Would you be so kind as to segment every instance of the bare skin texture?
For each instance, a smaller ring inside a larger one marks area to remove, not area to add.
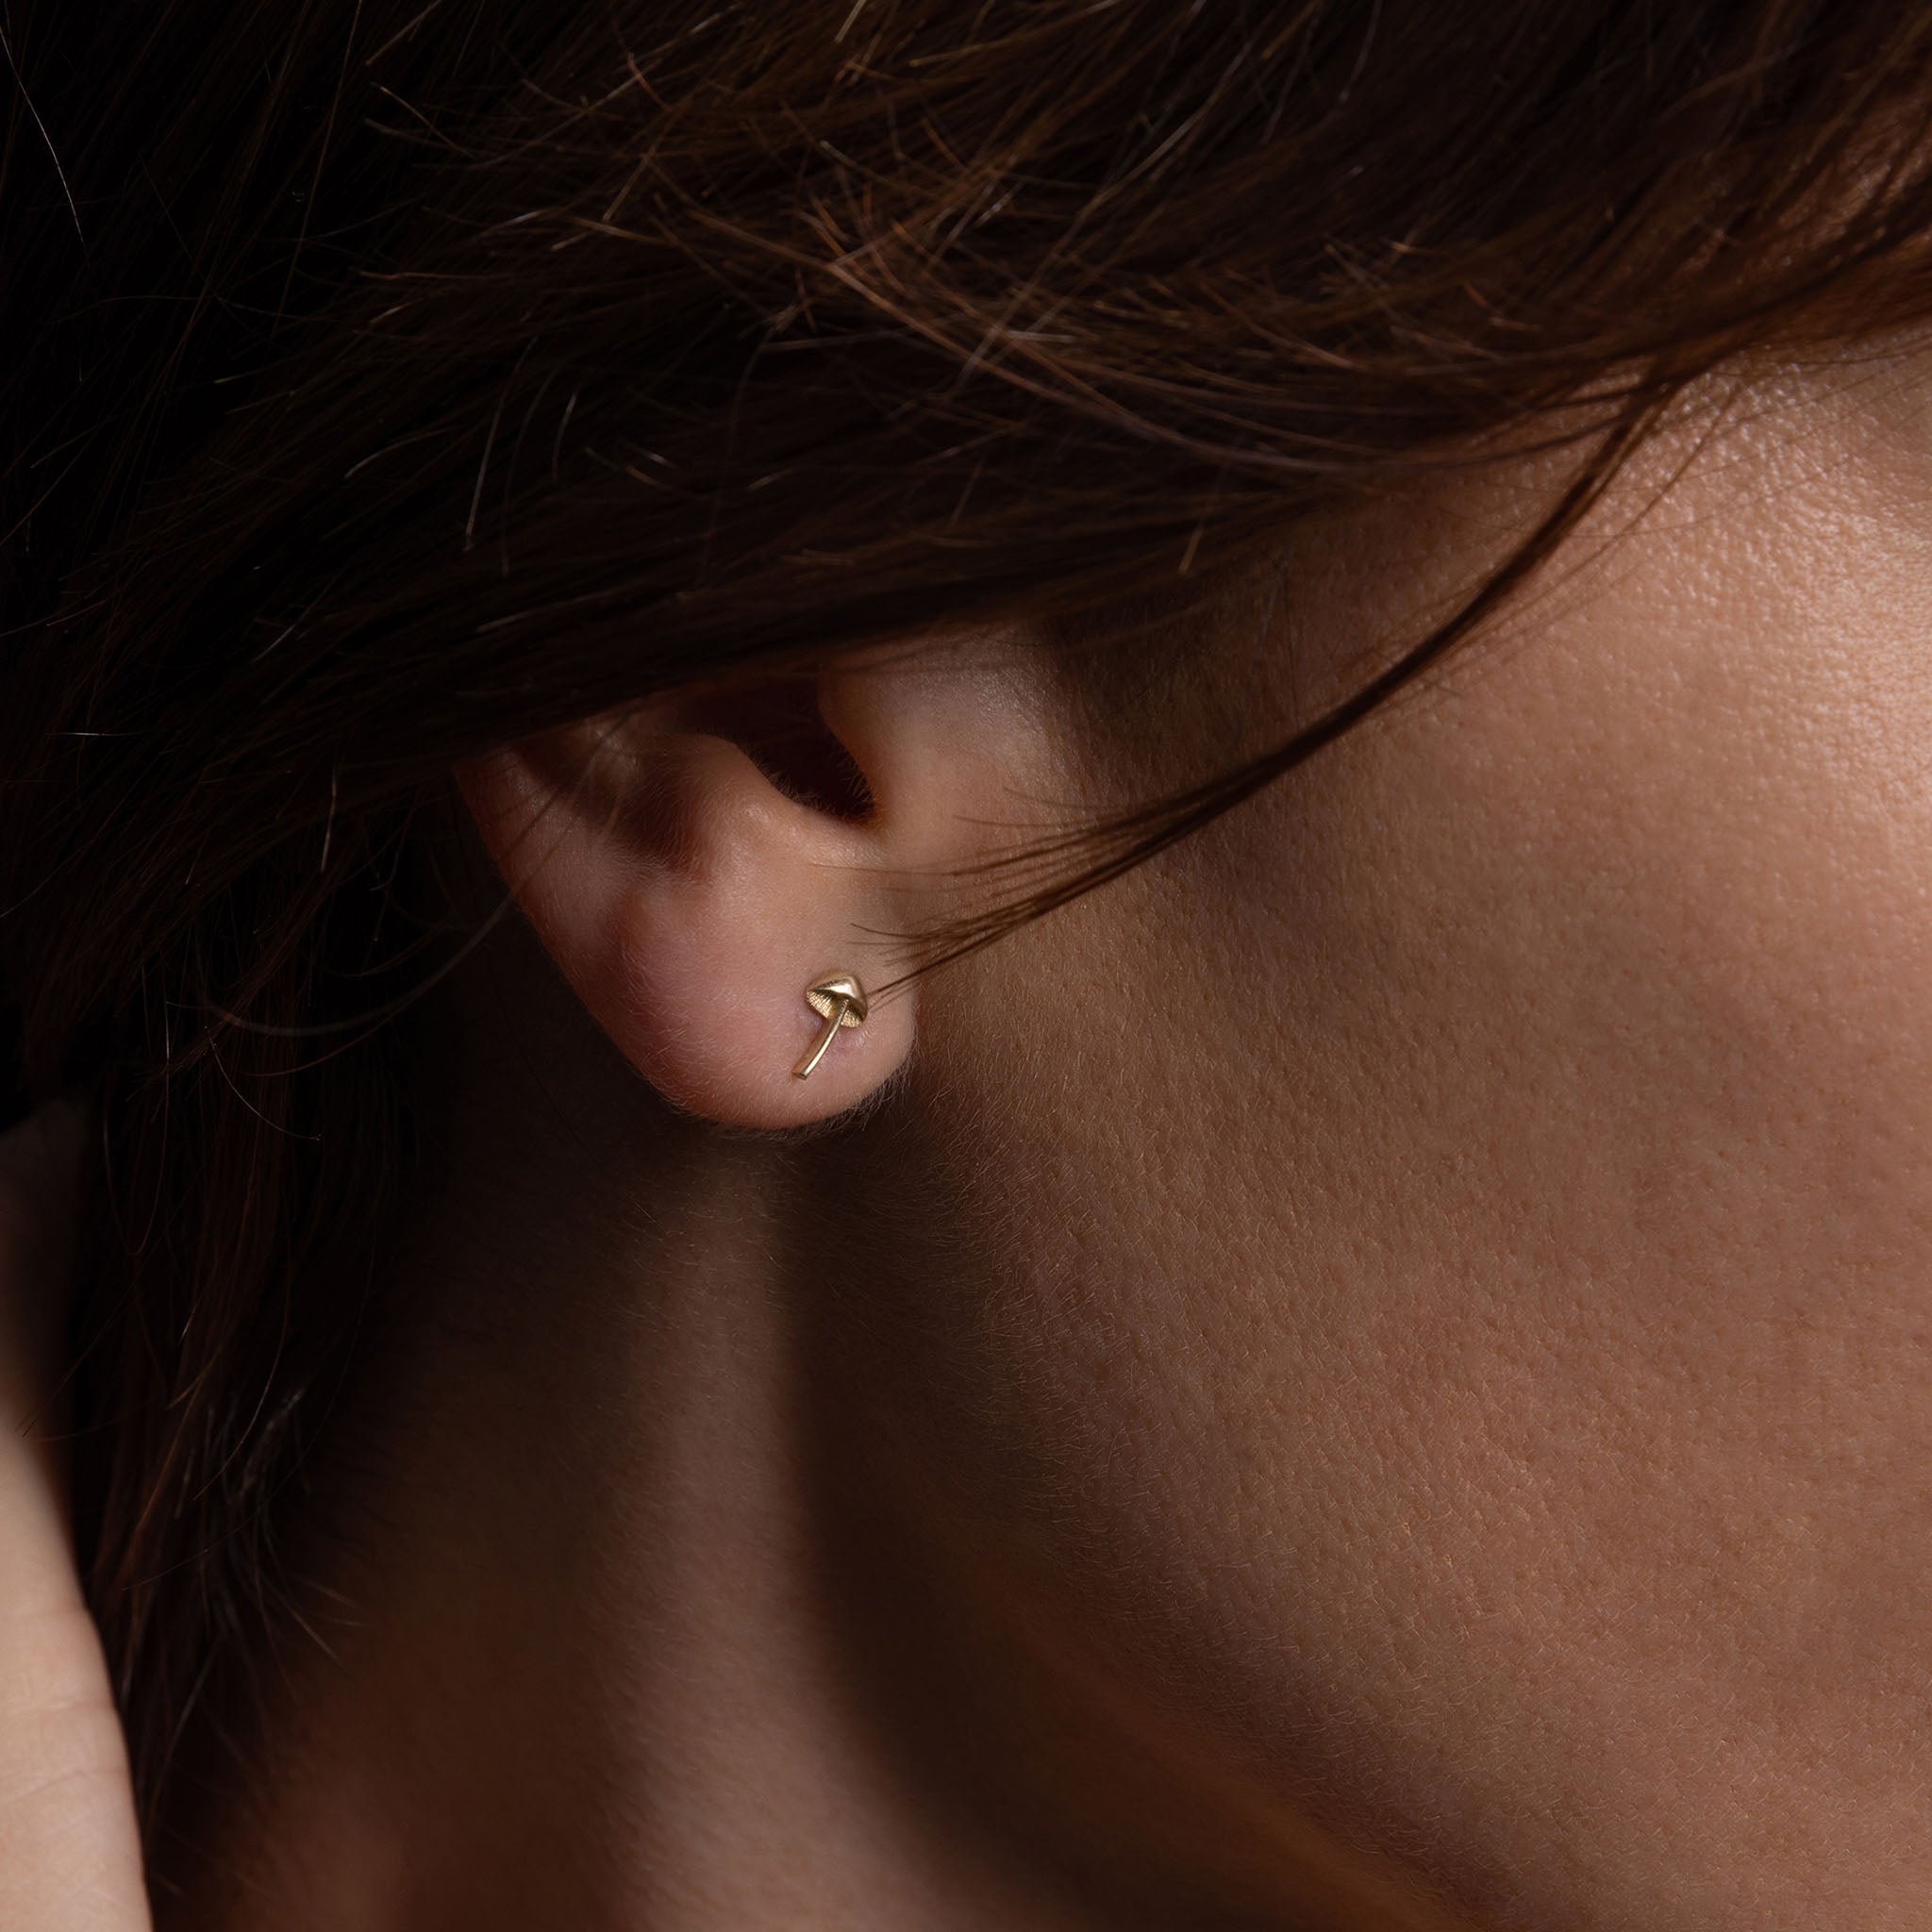
[[[54,1108],[0,1138],[0,1926],[55,1932],[141,1932],[147,1922],[126,1757],[97,1636],[83,1604],[68,1535],[51,1362],[74,1236],[75,1171],[84,1124],[74,1109]]]
[[[461,775],[481,832],[528,918],[490,945],[453,1000],[460,1047],[445,1193],[426,1208],[401,1276],[408,1324],[345,1446],[340,1521],[310,1552],[320,1649],[296,1645],[254,1790],[208,1820],[206,1865],[164,1925],[886,1931],[1138,1926],[1530,1926],[1590,1932],[1890,1932],[1932,1925],[1932,1379],[1926,1257],[1932,1232],[1932,375],[1913,354],[1776,374],[1687,410],[1546,579],[1441,680],[1204,836],[1138,874],[875,1009],[803,1085],[788,1070],[815,1027],[801,989],[829,968],[890,978],[892,932],[958,908],[954,871],[1072,811],[1123,805],[1276,737],[1451,598],[1546,499],[1554,466],[1516,462],[1337,519],[1164,648],[1055,660],[1020,637],[868,658],[825,672],[820,705],[874,800],[858,822],[798,802],[676,709],[512,753]]]

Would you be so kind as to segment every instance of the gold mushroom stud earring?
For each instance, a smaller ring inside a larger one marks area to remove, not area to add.
[[[827,1051],[841,1026],[858,1027],[868,1015],[868,998],[857,975],[838,973],[817,980],[805,991],[805,999],[825,1023],[809,1049],[791,1071],[800,1081],[808,1078]]]

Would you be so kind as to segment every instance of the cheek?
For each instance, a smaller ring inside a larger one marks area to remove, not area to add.
[[[1932,667],[1919,662],[1920,559],[1883,529],[1796,503],[1712,517],[1690,498],[1433,691],[1171,859],[1017,941],[935,1002],[941,1058],[977,1070],[972,1155],[947,1183],[994,1245],[998,1266],[954,1341],[978,1395],[958,1424],[997,1434],[1004,1508],[1091,1603],[1106,1604],[1284,1774],[1375,1800],[1462,1845],[1486,1843],[1516,1788],[1499,1767],[1536,1762],[1546,1807],[1624,1807],[1657,1844],[1679,1828],[1659,1806],[1689,1778],[1767,1778],[1822,1726],[1847,1737],[1842,1777],[1878,1787],[1907,1742],[1897,1687],[1917,1668],[1932,1556]],[[992,978],[1041,987],[1024,1040],[985,1028]]]

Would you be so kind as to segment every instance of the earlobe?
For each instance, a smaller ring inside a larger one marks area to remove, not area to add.
[[[769,1128],[799,1124],[841,1113],[875,1091],[900,1064],[910,1046],[914,1003],[908,989],[885,1000],[848,1000],[808,1078],[794,1074],[819,1042],[828,1016],[808,990],[844,974],[861,990],[889,981],[904,967],[904,912],[874,827],[789,796],[740,746],[713,733],[664,730],[662,716],[580,725],[473,762],[457,774],[486,845],[534,929],[578,996],[626,1058],[674,1105],[720,1123]]]

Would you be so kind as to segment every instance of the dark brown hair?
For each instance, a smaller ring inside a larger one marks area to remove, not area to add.
[[[456,759],[685,683],[976,618],[1063,615],[1249,554],[1311,508],[1459,462],[1500,430],[1574,441],[1575,480],[1545,525],[1468,605],[1345,707],[1267,757],[1057,846],[928,946],[929,964],[1093,887],[1293,767],[1462,637],[1550,551],[1669,400],[1724,359],[1768,341],[1842,338],[1932,313],[1925,131],[1932,8],[1899,0],[8,0],[0,181],[3,943],[26,1096],[79,1087],[99,1108],[90,1264],[75,1331],[82,1551],[150,1806],[214,1658],[257,1635],[274,1591],[273,1530],[348,1361],[408,1174],[417,1085],[405,1009],[450,949],[416,826]]]

